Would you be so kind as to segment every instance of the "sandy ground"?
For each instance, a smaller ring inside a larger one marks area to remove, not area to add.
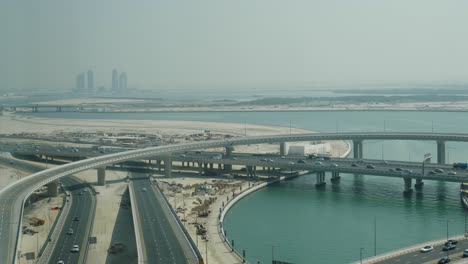
[[[205,260],[208,251],[208,263],[239,263],[239,258],[232,254],[223,243],[218,234],[218,230],[217,226],[220,209],[227,199],[227,196],[232,197],[233,190],[236,194],[240,192],[240,186],[244,190],[251,184],[256,184],[259,182],[246,181],[241,179],[231,180],[216,178],[205,178],[179,177],[178,178],[164,179],[159,180],[160,186],[164,186],[164,194],[173,208],[178,208],[177,212],[180,219],[181,219],[193,240],[197,244],[201,254]],[[204,202],[210,199],[216,199],[209,207],[210,213],[205,217],[197,217],[198,214],[191,210],[196,206],[200,205],[200,201]],[[208,191],[208,193],[202,192],[192,195],[195,190],[194,185],[202,185],[213,186],[217,183],[222,183],[227,186],[217,190]],[[202,235],[196,236],[197,229],[195,223],[202,224],[206,230],[206,240]],[[181,184],[183,187],[174,192],[164,183],[173,184]]]
[[[91,236],[97,237],[97,244],[93,244],[89,247],[87,263],[132,263],[137,257],[131,210],[131,206],[121,206],[123,195],[127,188],[127,184],[125,181],[128,172],[106,170],[106,179],[109,183],[104,186],[98,186],[94,185],[97,180],[97,170],[89,170],[74,175],[86,182],[92,184],[97,192],[97,203],[93,229]],[[123,252],[108,255],[108,249],[113,245],[119,243],[125,246]]]
[[[37,256],[37,250],[41,250],[41,248],[45,242],[56,218],[58,214],[59,210],[52,210],[52,208],[58,207],[62,207],[63,205],[64,194],[62,193],[57,197],[46,197],[42,199],[31,204],[25,208],[23,218],[23,226],[27,226],[27,228],[34,231],[39,233],[31,234],[22,234],[20,249],[22,254],[32,252]],[[32,217],[34,217],[45,220],[44,225],[36,226],[32,225],[30,221]],[[27,263],[25,258],[22,255],[20,263]],[[45,186],[44,188],[45,194],[42,195],[46,196],[47,195]]]
[[[35,102],[31,104],[44,105],[69,105],[88,104],[99,104],[120,103],[133,103],[144,102],[147,100],[139,99],[116,99],[96,98],[76,98],[72,99],[67,99],[51,101]]]
[[[247,136],[281,134],[285,134],[290,132],[288,127],[279,127],[248,124],[213,122],[184,121],[158,120],[117,120],[95,119],[70,119],[17,116],[8,114],[0,117],[0,134],[7,134],[27,132],[45,133],[62,132],[116,132],[139,132],[159,134],[162,133],[174,135],[199,133],[205,130],[210,130],[214,133],[227,134],[231,134],[241,136],[245,135],[245,130],[247,130]],[[291,133],[304,133],[309,131],[301,129],[292,128]]]
[[[20,133],[33,131],[39,133],[70,132],[98,132],[102,131],[113,132],[139,132],[160,134],[183,135],[199,133],[203,130],[210,130],[215,133],[243,136],[246,128],[248,136],[312,132],[300,129],[294,129],[290,131],[288,127],[278,127],[255,125],[241,125],[233,123],[200,122],[188,121],[131,120],[94,120],[33,118],[29,117],[5,115],[0,117],[0,134]],[[137,256],[134,242],[129,242],[135,239],[131,219],[131,210],[120,205],[126,184],[123,178],[128,174],[124,172],[117,172],[107,170],[106,175],[109,184],[105,186],[96,186],[98,193],[97,200],[96,216],[92,233],[97,239],[98,243],[90,247],[88,258],[88,263],[112,263],[112,259],[126,260],[129,264],[133,256]],[[186,219],[185,224],[195,242],[197,240],[196,229],[193,223],[197,220],[195,214],[190,213],[198,199],[205,200],[211,197],[216,199],[210,207],[211,212],[208,217],[198,219],[198,223],[203,223],[206,228],[208,241],[207,246],[209,263],[237,263],[238,259],[229,252],[220,240],[217,228],[217,220],[219,209],[228,195],[232,195],[233,190],[240,191],[240,186],[244,189],[250,182],[229,180],[229,185],[239,185],[235,187],[226,187],[219,191],[207,196],[203,195],[191,196],[192,191],[188,190],[176,194],[175,198],[168,195],[168,199],[175,209],[185,202],[186,208],[185,217],[181,210],[179,214],[180,219]],[[279,153],[279,144],[263,144],[263,145],[236,146],[235,152]],[[211,184],[218,179],[204,178],[184,178],[168,179],[185,185],[207,182]],[[330,141],[332,155],[339,156],[348,150],[348,145],[343,141]],[[107,251],[111,245],[116,243],[124,243],[128,246],[124,252],[117,255],[108,257]],[[96,170],[90,170],[76,175],[83,180],[92,184],[97,181]],[[202,237],[198,235],[199,248],[204,257],[206,253]],[[37,207],[42,206],[46,212],[48,205],[36,204]],[[305,143],[293,143],[297,145]],[[28,243],[25,247],[31,247]],[[176,208],[175,203],[179,203]]]
[[[133,103],[132,108],[124,109],[118,108],[119,111],[204,111],[293,111],[334,110],[468,110],[468,101],[452,102],[424,102],[402,103],[377,103],[373,102],[353,104],[345,102],[332,104],[325,102],[318,104],[315,101],[312,105],[308,103],[304,103],[284,105],[247,105],[241,106],[217,105],[213,106],[208,104],[205,106],[186,106],[182,105],[168,106],[161,107],[156,105],[152,106],[143,105],[139,106],[138,103],[158,103],[152,99],[151,101],[140,99],[117,99],[95,98],[77,98],[73,99],[69,99],[34,103],[40,105],[67,105],[90,104],[123,104]]]
[[[4,188],[3,187],[8,185],[25,176],[26,174],[19,170],[6,167],[2,166],[0,166],[0,189]]]

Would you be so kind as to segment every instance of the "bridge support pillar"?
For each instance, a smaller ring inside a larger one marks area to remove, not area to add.
[[[316,185],[314,186],[318,187],[322,187],[325,186],[326,182],[325,181],[325,172],[323,171],[321,172],[317,172],[316,175],[316,180],[317,178]]]
[[[332,176],[331,179],[330,179],[332,183],[336,183],[339,182],[339,181],[341,177],[339,176],[339,172],[332,172]]]
[[[225,157],[230,159],[231,157],[232,159],[232,152],[234,151],[234,147],[232,146],[226,146],[225,149],[226,150]],[[230,173],[232,170],[232,165],[228,164],[224,164],[224,168],[225,172]]]
[[[198,163],[198,172],[199,176],[202,176],[202,163]]]
[[[353,155],[355,159],[362,159],[363,157],[363,141],[361,140],[353,140]]]
[[[170,158],[166,158],[164,161],[164,172],[166,177],[171,177],[172,175],[172,159]]]
[[[445,141],[437,141],[437,163],[440,164],[445,164],[446,162],[445,158],[446,154],[445,147]]]
[[[404,178],[404,192],[403,192],[405,195],[410,194],[413,192],[412,185],[412,178]]]
[[[54,182],[51,182],[47,184],[48,196],[51,197],[57,197],[58,195],[58,182],[56,181],[52,181]]]
[[[279,152],[280,156],[283,156],[287,154],[287,146],[286,142],[282,142],[281,144],[280,142],[280,150]]]
[[[210,170],[213,170],[214,169],[214,165],[215,164],[211,163],[209,165]]]
[[[97,169],[97,184],[101,186],[104,186],[106,183],[105,175],[106,175],[105,167],[102,167]]]
[[[161,171],[161,160],[157,160],[158,170],[159,171]]]
[[[423,180],[421,179],[416,179],[416,181],[415,186],[414,184],[415,189],[422,189],[422,188],[424,184]]]

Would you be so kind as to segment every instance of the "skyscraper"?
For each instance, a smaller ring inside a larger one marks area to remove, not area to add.
[[[118,92],[119,88],[118,79],[118,73],[116,69],[113,69],[112,74],[112,86],[111,88],[112,92]]]
[[[79,73],[76,78],[76,89],[77,93],[82,94],[86,93],[85,92],[85,74],[83,73]]]
[[[124,72],[123,71],[120,75],[119,86],[119,92],[121,93],[123,93],[127,92],[127,74]]]
[[[88,94],[90,95],[94,94],[94,74],[92,70],[88,70],[87,75],[87,84]]]

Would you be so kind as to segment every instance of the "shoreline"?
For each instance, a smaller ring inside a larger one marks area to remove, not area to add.
[[[233,254],[237,256],[240,261],[243,260],[242,256],[231,244],[225,233],[224,226],[224,220],[227,214],[233,206],[244,198],[263,188],[275,183],[282,181],[292,179],[306,174],[308,173],[303,173],[303,175],[300,171],[297,175],[291,176],[282,176],[278,178],[251,186],[239,193],[227,202],[226,206],[222,207],[221,206],[222,210],[219,215],[219,219],[217,227],[218,233],[219,238],[223,241],[223,245],[228,249],[232,250]],[[340,155],[341,158],[346,158],[350,154],[352,149],[351,145],[348,141],[344,141],[348,147],[344,154]],[[245,259],[246,263],[249,262]]]
[[[40,111],[36,113],[81,113],[88,114],[86,113],[95,114],[126,114],[139,113],[137,114],[146,113],[195,113],[224,112],[228,113],[247,112],[457,112],[464,113],[468,112],[468,109],[449,109],[445,108],[439,109],[395,108],[357,108],[353,109],[339,108],[326,108],[296,109],[283,108],[279,109],[234,109],[230,110],[222,109],[196,109],[187,109],[179,110],[175,109],[171,110],[162,110],[140,111],[64,111],[60,112],[52,111]],[[18,114],[22,116],[31,117],[39,117],[34,115],[34,112],[28,111],[18,111],[13,114]],[[47,116],[47,118],[59,118],[61,117]],[[75,117],[66,117],[70,119]]]

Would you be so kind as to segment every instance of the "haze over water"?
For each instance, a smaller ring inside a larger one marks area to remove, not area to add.
[[[425,181],[422,193],[416,193],[410,198],[403,198],[403,180],[383,177],[367,176],[356,177],[343,174],[340,185],[331,185],[327,175],[327,187],[323,190],[315,189],[315,175],[300,177],[291,181],[279,183],[261,190],[240,201],[228,214],[225,224],[229,239],[234,239],[236,248],[246,250],[248,260],[252,263],[268,263],[271,259],[273,245],[275,258],[296,263],[348,263],[359,259],[359,247],[365,247],[364,257],[372,256],[374,252],[374,216],[377,220],[377,250],[378,254],[431,240],[444,238],[446,234],[446,220],[450,219],[449,229],[450,235],[464,233],[464,211],[459,200],[459,184]],[[468,133],[467,113],[455,112],[383,112],[375,111],[337,112],[323,111],[317,112],[226,112],[162,113],[34,113],[35,116],[78,118],[188,120],[222,122],[238,122],[241,127],[244,123],[289,126],[289,119],[294,127],[326,132],[345,131],[353,132],[364,131],[390,131],[449,132]],[[403,160],[422,161],[424,153],[431,152],[435,161],[436,146],[435,142],[413,141],[364,141],[364,157],[389,160]],[[468,162],[466,150],[467,144],[449,142],[447,146],[447,162]]]

